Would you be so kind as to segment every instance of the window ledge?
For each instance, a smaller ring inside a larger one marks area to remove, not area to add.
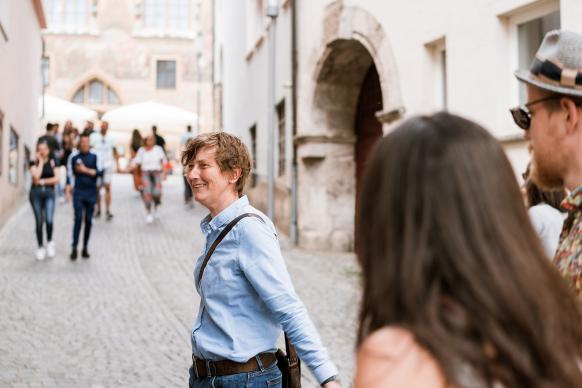
[[[143,30],[133,31],[133,36],[139,38],[170,38],[181,39],[194,40],[196,37],[196,32],[173,32],[165,31]]]

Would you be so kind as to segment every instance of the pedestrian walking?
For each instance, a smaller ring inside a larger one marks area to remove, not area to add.
[[[134,129],[132,133],[131,141],[129,146],[130,154],[130,162],[135,158],[137,154],[139,149],[143,146],[143,139],[138,129]],[[132,172],[134,186],[135,190],[141,193],[142,189],[141,169],[140,166],[136,166]]]
[[[101,158],[104,168],[103,173],[98,179],[97,210],[94,217],[99,218],[101,215],[101,192],[103,187],[105,190],[105,197],[106,219],[108,222],[114,217],[110,210],[111,202],[111,180],[115,165],[119,170],[118,161],[118,154],[115,147],[115,141],[112,136],[108,132],[108,122],[104,121],[101,124],[99,132],[94,132],[90,137],[91,149]]]
[[[155,136],[155,141],[156,145],[160,146],[164,151],[165,152],[166,151],[165,146],[166,143],[164,138],[160,135],[158,134],[157,127],[155,124],[152,128],[153,135]]]
[[[185,169],[183,169],[184,177],[183,175],[184,187],[184,202],[186,206],[190,208],[194,206],[192,195],[192,190],[185,174]],[[188,124],[186,132],[182,134],[180,142],[183,151],[187,144],[191,139],[195,137],[194,133],[192,131],[192,126]]]
[[[78,152],[73,153],[69,159],[68,166],[67,192],[70,193],[72,185],[74,216],[74,223],[70,259],[76,261],[78,254],[78,246],[81,227],[84,219],[84,233],[83,240],[82,257],[86,259],[90,258],[88,247],[91,231],[93,214],[98,195],[97,190],[97,178],[103,174],[103,166],[100,158],[97,154],[90,150],[90,140],[88,135],[81,135],[79,142]]]
[[[58,181],[58,176],[55,174],[56,164],[55,160],[50,157],[50,150],[47,141],[42,141],[37,144],[36,151],[36,159],[30,163],[30,171],[32,179],[32,184],[29,195],[29,199],[35,216],[36,234],[37,245],[36,258],[43,261],[48,254],[49,259],[55,256],[55,245],[53,239],[53,222],[55,203],[55,186]],[[46,228],[47,240],[46,249],[43,244],[43,224]]]
[[[142,176],[142,196],[147,213],[146,218],[146,223],[152,223],[155,215],[157,215],[158,206],[161,204],[162,188],[162,180],[165,178],[164,165],[167,160],[165,153],[161,147],[155,144],[155,138],[153,134],[146,137],[144,142],[144,146],[139,149],[136,156],[132,162],[132,168],[140,168]]]
[[[529,69],[514,73],[518,79],[526,84],[527,92],[527,103],[510,110],[516,124],[525,131],[525,137],[530,143],[532,151],[532,179],[542,190],[561,190],[565,188],[571,192],[561,205],[568,213],[560,238],[559,245],[554,258],[554,262],[574,292],[582,299],[582,151],[582,73],[582,34],[566,31],[552,31],[547,33]]]
[[[526,206],[533,226],[541,240],[547,254],[551,260],[554,256],[559,242],[559,238],[566,215],[560,208],[561,202],[566,198],[566,194],[565,190],[555,191],[547,191],[543,190],[536,185],[531,178],[530,164],[523,175],[524,180],[523,189],[525,192]]]
[[[182,154],[182,161],[195,199],[209,210],[210,214],[201,221],[201,229],[206,239],[205,247],[195,266],[194,274],[195,284],[201,299],[200,308],[191,333],[193,363],[190,372],[189,387],[194,388],[222,386],[226,387],[259,386],[281,387],[281,373],[277,367],[276,344],[282,328],[296,347],[300,358],[311,370],[319,383],[326,387],[340,387],[336,379],[338,374],[303,304],[295,292],[281,253],[274,225],[265,215],[250,205],[243,190],[251,168],[250,156],[246,147],[238,138],[223,131],[199,135],[188,143]]]
[[[573,388],[582,386],[582,373],[578,365],[582,357],[582,327],[580,323],[580,309],[574,297],[546,257],[542,246],[529,221],[513,171],[501,145],[484,129],[472,122],[447,113],[407,120],[379,142],[369,162],[360,196],[357,255],[362,268],[363,290],[358,339],[358,358],[355,386],[365,388],[421,387],[426,388],[464,387],[550,387]]]
[[[59,161],[57,159],[60,155],[61,146],[55,135],[55,131],[58,124],[48,123],[46,125],[46,131],[44,135],[38,138],[37,144],[43,142],[47,143],[49,147],[51,160]]]

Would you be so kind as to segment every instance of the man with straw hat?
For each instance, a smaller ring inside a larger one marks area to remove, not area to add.
[[[515,76],[527,86],[527,103],[510,110],[516,124],[525,131],[525,139],[530,142],[532,151],[532,178],[537,185],[548,190],[558,190],[566,188],[570,193],[561,205],[568,213],[560,238],[560,242],[553,261],[577,295],[582,299],[582,99],[582,35],[573,32],[556,30],[547,33],[528,71],[516,71]]]

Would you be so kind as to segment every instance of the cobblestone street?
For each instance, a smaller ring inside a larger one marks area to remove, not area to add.
[[[146,224],[142,201],[133,189],[130,176],[116,175],[113,180],[112,222],[95,219],[90,246],[91,259],[71,262],[68,257],[72,226],[72,208],[70,204],[57,205],[55,217],[56,258],[43,261],[34,260],[35,243],[33,214],[28,203],[24,203],[0,228],[0,387],[187,387],[188,368],[191,363],[189,333],[199,303],[192,279],[193,264],[202,247],[202,236],[198,225],[205,212],[201,207],[186,210],[182,203],[182,182],[180,176],[171,176],[164,184],[164,195],[159,217],[153,224]],[[340,371],[344,386],[349,386],[353,373],[356,318],[358,307],[358,278],[353,255],[316,254],[294,249],[284,249],[284,255],[296,288],[306,305]],[[305,387],[316,386],[310,374],[305,372]]]

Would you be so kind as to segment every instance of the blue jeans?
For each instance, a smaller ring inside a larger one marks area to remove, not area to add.
[[[83,247],[85,250],[88,246],[92,224],[92,219],[96,202],[95,196],[86,196],[78,194],[74,194],[73,198],[74,218],[72,249],[77,249],[77,247],[79,240],[81,225],[84,219],[84,230]]]
[[[234,374],[230,375],[209,377],[205,378],[197,378],[191,366],[190,371],[189,388],[266,388],[271,387],[278,388],[282,388],[282,375],[277,366],[276,362],[272,365],[266,368],[259,363],[261,370],[255,372]]]
[[[36,235],[38,247],[43,247],[43,223],[46,223],[47,241],[52,241],[53,221],[55,202],[55,195],[54,188],[50,186],[32,186],[29,195],[29,199],[34,213],[36,225]]]

